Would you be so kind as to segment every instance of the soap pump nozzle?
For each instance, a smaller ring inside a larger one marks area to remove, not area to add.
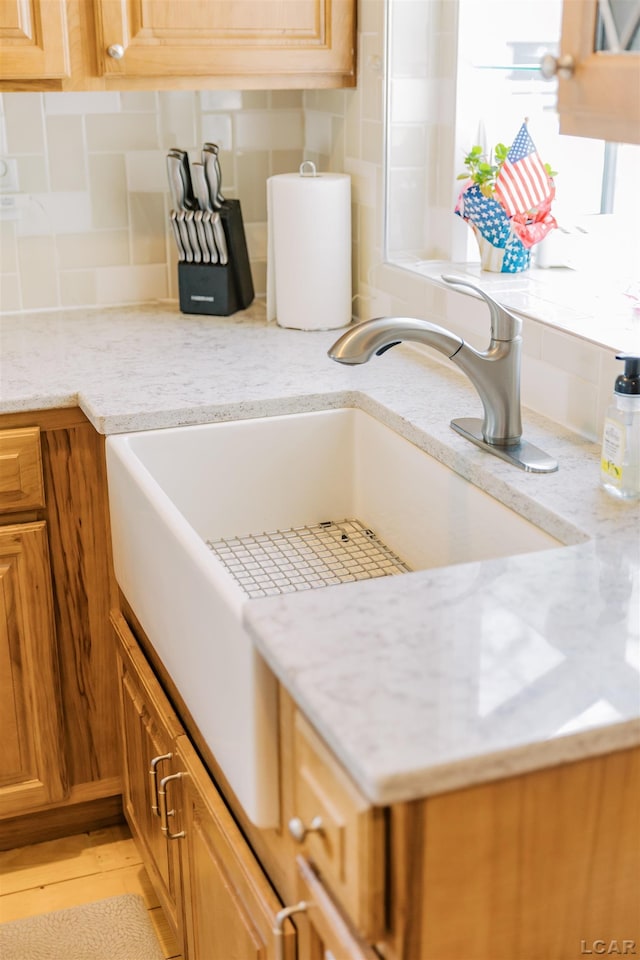
[[[625,366],[624,373],[619,375],[616,379],[614,389],[617,394],[624,395],[640,396],[640,357],[629,354],[617,354],[616,359],[624,361]]]
[[[640,357],[630,354],[616,354],[616,359],[624,361],[624,372],[615,379],[613,399],[606,416],[604,426],[601,461],[601,481],[605,490],[616,498],[627,500],[633,500],[640,497]]]

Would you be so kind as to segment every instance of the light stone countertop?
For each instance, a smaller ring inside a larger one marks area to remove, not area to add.
[[[640,507],[611,500],[598,486],[598,448],[524,408],[524,436],[560,461],[560,471],[550,475],[529,475],[479,450],[449,429],[450,418],[479,415],[478,395],[458,370],[405,345],[363,366],[349,369],[327,361],[326,351],[340,331],[300,332],[265,324],[263,304],[258,303],[230,319],[181,315],[173,304],[5,316],[0,324],[0,413],[79,405],[101,434],[358,405],[569,546],[553,550],[248,602],[245,607],[246,627],[268,663],[372,803],[391,803],[640,744]]]

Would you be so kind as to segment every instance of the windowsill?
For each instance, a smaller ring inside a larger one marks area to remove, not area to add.
[[[443,273],[457,274],[471,280],[491,294],[500,302],[520,315],[612,350],[640,355],[640,303],[624,292],[630,287],[630,282],[604,276],[597,271],[585,272],[564,267],[538,268],[533,267],[524,273],[514,275],[492,273],[482,270],[479,263],[458,263],[446,261],[428,261],[407,256],[390,260],[391,265],[417,273],[443,286],[447,286],[440,278]]]

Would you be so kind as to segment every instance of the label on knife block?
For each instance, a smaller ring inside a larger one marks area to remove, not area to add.
[[[179,300],[181,312],[225,316],[230,315],[249,306],[255,297],[239,200],[226,200],[220,211],[228,249],[228,261],[226,265],[215,264],[178,262]]]

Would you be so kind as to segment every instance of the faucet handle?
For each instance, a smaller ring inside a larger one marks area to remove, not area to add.
[[[453,275],[441,275],[442,280],[453,287],[467,287],[474,291],[487,303],[490,312],[491,326],[491,336],[493,340],[510,341],[515,339],[521,334],[522,321],[499,303],[482,288],[464,278]]]

